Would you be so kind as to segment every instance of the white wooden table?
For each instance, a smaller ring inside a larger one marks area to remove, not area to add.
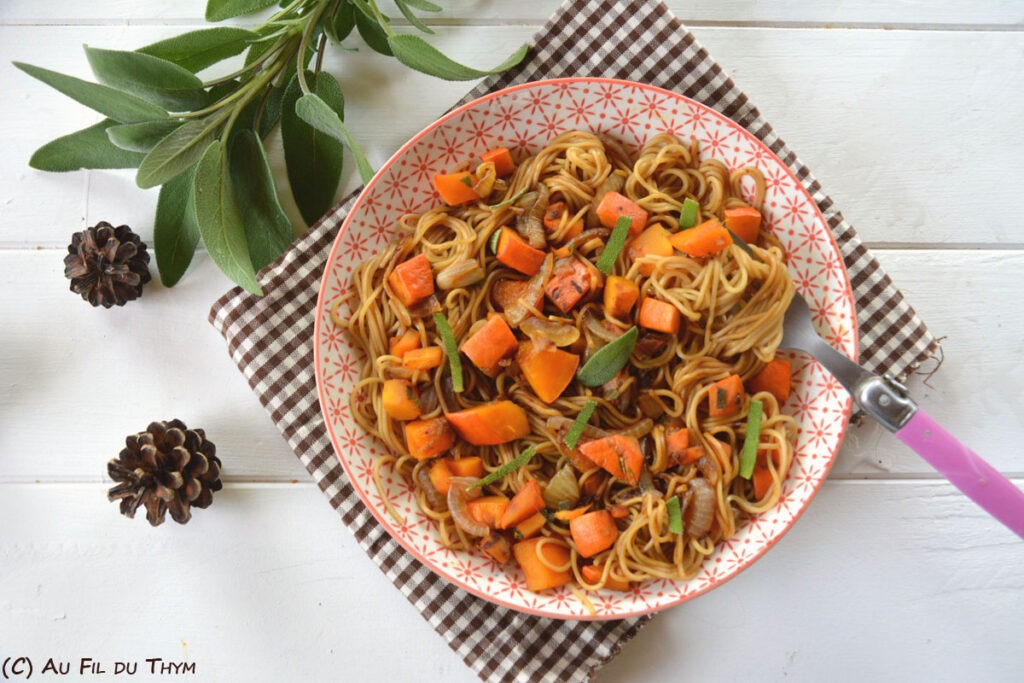
[[[229,285],[202,252],[181,284],[169,290],[151,282],[141,300],[117,310],[94,310],[68,291],[61,260],[72,232],[102,220],[130,224],[151,244],[155,191],[138,191],[129,172],[38,173],[26,165],[32,151],[47,140],[96,122],[97,116],[13,69],[14,59],[88,77],[81,43],[127,50],[202,24],[202,0],[4,1],[0,17],[0,468],[0,658],[28,656],[39,670],[49,658],[71,665],[70,680],[112,678],[116,662],[137,662],[141,679],[153,660],[196,665],[191,678],[205,681],[370,680],[477,680],[366,557],[306,475],[253,396],[206,319],[209,306]],[[1024,486],[1024,308],[1020,305],[1024,252],[1021,189],[1024,177],[1024,4],[1010,0],[797,2],[676,0],[671,5],[817,175],[934,332],[944,339],[945,364],[927,383],[915,379],[912,390],[930,412],[1003,471]],[[598,681],[701,680],[835,680],[1020,681],[1024,674],[1024,543],[982,513],[879,427],[851,429],[828,481],[802,520],[753,568],[714,592],[661,615],[598,677]],[[126,520],[105,499],[105,466],[130,433],[172,416],[207,430],[225,464],[226,488],[185,527]],[[470,84],[445,83],[411,72],[364,49],[327,63],[347,91],[349,123],[376,164],[463,94]],[[464,62],[490,67],[533,34],[558,1],[459,0],[437,19],[435,43]],[[85,657],[100,663],[104,676],[81,666]],[[349,168],[345,191],[359,181]]]

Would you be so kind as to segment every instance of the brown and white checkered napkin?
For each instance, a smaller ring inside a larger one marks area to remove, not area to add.
[[[318,403],[312,359],[313,332],[318,289],[330,248],[354,199],[354,194],[321,220],[280,259],[260,274],[265,295],[260,299],[235,288],[212,307],[209,320],[227,340],[229,352],[295,452],[370,557],[464,661],[485,681],[554,681],[587,680],[639,631],[648,617],[604,622],[560,621],[521,614],[480,599],[452,585],[423,566],[385,532],[355,494],[334,455]],[[483,82],[458,104],[510,85],[549,78],[575,76],[611,77],[649,83],[692,98],[735,120],[768,145],[792,169],[820,207],[844,256],[858,308],[862,363],[871,370],[905,376],[936,351],[935,340],[814,179],[743,94],[673,15],[658,0],[568,0],[535,36],[530,57],[516,69]]]

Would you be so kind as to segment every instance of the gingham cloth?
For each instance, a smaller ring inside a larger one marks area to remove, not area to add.
[[[227,340],[228,350],[296,454],[367,553],[466,664],[486,681],[556,681],[589,680],[650,618],[601,622],[562,621],[525,615],[481,600],[453,586],[420,564],[384,531],[354,493],[332,449],[318,403],[313,366],[313,331],[318,288],[332,243],[354,199],[353,194],[326,216],[259,277],[265,294],[261,299],[236,288],[224,295],[211,309],[210,321]],[[871,370],[903,377],[933,355],[937,343],[807,169],[760,116],[756,108],[664,5],[657,1],[568,0],[534,38],[528,59],[510,72],[485,80],[458,104],[510,85],[548,78],[575,76],[613,77],[652,84],[691,97],[734,119],[763,141],[794,171],[821,209],[843,253],[858,307],[862,363]]]

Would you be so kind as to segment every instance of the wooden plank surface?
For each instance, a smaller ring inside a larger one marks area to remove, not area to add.
[[[759,106],[768,120],[818,177],[868,244],[970,246],[992,243],[1024,245],[1015,218],[1002,208],[1017,201],[1015,180],[1024,179],[1024,158],[1017,152],[1024,143],[1024,104],[1003,98],[1003,93],[1024,91],[1024,32],[987,31],[953,32],[700,27],[695,34]],[[185,26],[118,26],[99,37],[91,26],[0,26],[0,76],[14,105],[5,109],[0,143],[13,160],[27,161],[32,151],[54,137],[98,122],[99,117],[13,68],[9,62],[23,59],[84,78],[90,77],[80,46],[85,42],[129,49],[181,32]],[[98,171],[48,175],[14,162],[0,177],[0,202],[8,220],[0,228],[0,243],[63,246],[71,230],[102,220],[127,222],[149,238],[157,190],[138,190],[129,171]],[[377,166],[405,141],[469,90],[470,84],[440,81],[394,66],[394,61],[365,50],[327,58],[324,67],[339,75],[347,96],[347,120]],[[444,27],[430,40],[466,63],[490,66],[496,54],[509,54],[532,34],[536,26]],[[405,110],[386,126],[375,126],[378,112],[396,106]],[[21,47],[53,40],[55,48],[38,57]],[[350,162],[339,196],[359,184]],[[284,201],[296,219],[289,191]],[[280,145],[270,144],[277,160]]]
[[[158,528],[120,517],[99,484],[0,485],[0,516],[24,522],[5,526],[0,538],[0,638],[4,656],[90,657],[99,661],[153,658],[195,662],[199,681],[354,680],[477,680],[367,558],[312,485],[229,485],[184,528],[169,522]],[[1014,681],[1024,663],[1018,640],[1024,621],[1024,545],[943,483],[841,482],[827,484],[797,526],[755,566],[709,594],[659,615],[596,681],[677,681],[681,671],[697,680],[821,680],[829,671],[843,680],[962,681],[965,671],[985,682]]]
[[[977,2],[958,0],[934,3],[915,0],[856,0],[844,2],[805,2],[798,0],[777,0],[770,2],[755,0],[667,0],[666,5],[685,22],[714,23],[734,25],[783,23],[788,24],[826,24],[836,26],[884,26],[907,24],[917,27],[933,27],[994,26],[1015,28],[1024,23],[1024,10],[1014,0],[984,0]],[[202,13],[202,2],[161,2],[157,0],[111,0],[83,4],[74,0],[51,0],[41,3],[30,0],[6,0],[0,11],[0,22],[53,24],[74,23],[110,24],[175,22],[185,20],[198,23]],[[514,0],[455,0],[437,3],[445,9],[437,15],[419,13],[439,22],[540,23],[559,7],[561,0],[532,0],[525,2]],[[391,0],[383,0],[379,4],[385,12],[402,21]]]

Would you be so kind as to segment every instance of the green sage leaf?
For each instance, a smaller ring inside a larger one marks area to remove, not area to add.
[[[277,0],[208,0],[205,12],[205,20],[213,22],[244,15],[249,14],[274,4]]]
[[[343,144],[331,136],[318,130],[302,119],[296,112],[296,103],[303,94],[296,74],[285,89],[281,107],[281,132],[287,173],[293,197],[306,223],[312,225],[332,207],[343,167]],[[341,117],[344,112],[344,98],[337,81],[327,73],[316,75],[307,72],[307,81],[314,92]]]
[[[262,144],[256,133],[250,130],[241,130],[232,136],[229,168],[237,202],[240,208],[252,264],[257,271],[269,264],[286,251],[292,240],[292,225],[279,202],[271,170]]]
[[[154,227],[154,243],[156,259],[163,285],[167,287],[173,287],[184,274],[191,262],[200,236],[194,199],[194,190],[195,166],[162,185],[156,207]]]
[[[752,475],[756,464],[758,447],[760,442],[760,432],[763,415],[763,403],[758,400],[751,400],[749,405],[747,422],[740,462],[739,475],[745,479],[750,479]]]
[[[332,31],[333,31],[332,39],[339,43],[350,35],[356,24],[355,8],[352,4],[345,3],[339,7],[333,19]]]
[[[626,216],[619,216],[600,256],[595,267],[606,276],[611,274],[617,259],[622,251],[628,238],[633,218]]]
[[[402,0],[403,3],[409,5],[409,6],[422,11],[433,12],[441,12],[442,7],[426,0]]]
[[[564,439],[565,445],[571,449],[575,449],[579,441],[582,436],[589,421],[597,407],[597,402],[594,400],[588,400],[580,411],[567,433]]]
[[[268,96],[258,123],[258,135],[262,138],[266,138],[281,121],[283,100],[285,91],[285,87],[273,87]]]
[[[137,51],[177,65],[191,72],[196,73],[223,60],[239,54],[248,47],[249,41],[258,38],[258,34],[240,27],[215,27],[187,32],[140,48]]]
[[[638,337],[638,328],[634,325],[627,332],[600,349],[587,361],[576,375],[583,385],[590,387],[598,386],[610,380],[625,366],[629,359]]]
[[[530,445],[518,456],[509,462],[494,470],[467,487],[469,489],[489,485],[498,481],[526,465],[536,454],[536,446]]]
[[[40,170],[54,172],[63,172],[84,169],[108,169],[137,168],[144,155],[122,149],[111,143],[107,136],[109,128],[118,126],[115,121],[107,119],[99,123],[48,142],[34,152],[29,162],[30,167]]]
[[[359,33],[363,40],[370,48],[379,53],[388,56],[393,56],[392,50],[389,44],[389,38],[386,30],[375,20],[371,18],[363,11],[356,11],[354,14],[355,24]]]
[[[229,278],[251,293],[263,295],[249,254],[242,216],[236,201],[222,142],[214,139],[207,147],[202,155],[195,172],[194,197],[197,223],[201,237],[212,259]]]
[[[363,183],[367,183],[373,176],[374,172],[368,161],[349,130],[335,111],[315,93],[309,93],[299,98],[295,105],[295,110],[299,117],[318,130],[327,134],[344,143],[353,154]]]
[[[463,369],[457,343],[452,329],[447,319],[441,312],[432,314],[447,359],[454,392],[461,393],[464,389],[464,380]]]
[[[668,515],[668,528],[670,533],[679,534],[683,534],[683,523],[680,499],[675,495],[666,500],[667,513]]]
[[[107,135],[112,143],[121,149],[136,152],[147,153],[164,138],[184,124],[181,120],[163,119],[159,120],[129,124],[119,124],[110,126],[107,130]]]
[[[432,46],[419,36],[411,34],[388,35],[387,42],[394,56],[406,66],[430,75],[447,80],[471,80],[506,71],[520,62],[527,54],[529,46],[524,45],[501,64],[489,70],[480,70],[457,63]]]
[[[139,97],[105,85],[94,83],[25,63],[12,62],[18,69],[50,86],[63,94],[111,119],[123,123],[131,123],[166,118],[168,113],[160,107]]]
[[[138,52],[100,49],[86,46],[85,51],[91,68],[100,82],[123,91],[131,93],[173,111],[188,111],[204,105],[207,97],[201,80],[189,71],[175,64],[156,57]]]
[[[412,12],[410,4],[403,0],[395,0],[395,3],[403,15],[410,24],[421,31],[428,34],[433,34],[434,32],[430,27],[425,24]]]
[[[209,144],[215,137],[224,119],[223,114],[207,118],[192,120],[174,130],[155,145],[140,165],[136,178],[137,185],[142,189],[157,186],[179,175],[197,162],[203,155]]]

